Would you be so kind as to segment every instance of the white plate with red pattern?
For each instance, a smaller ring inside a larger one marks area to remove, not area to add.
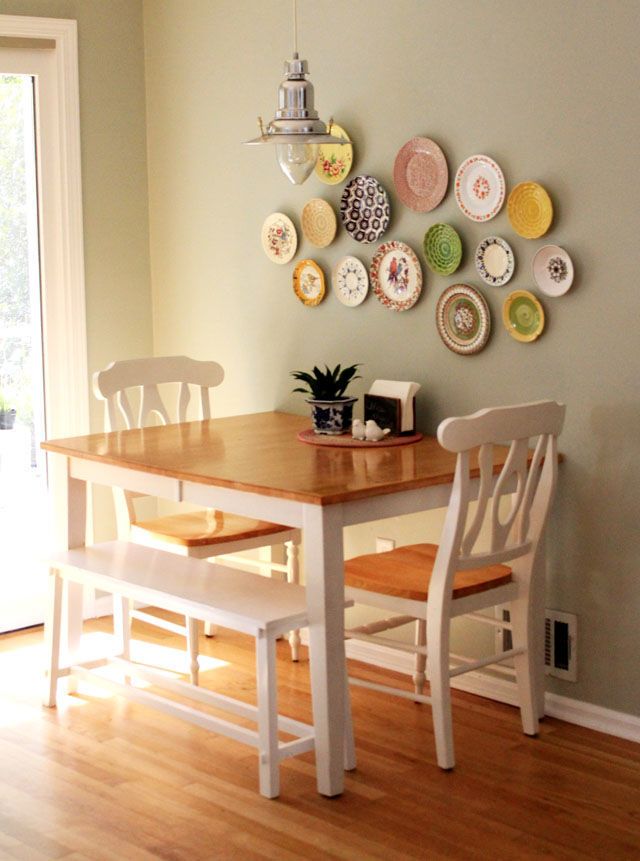
[[[478,154],[469,157],[459,167],[456,174],[454,188],[456,202],[463,213],[472,220],[478,222],[485,222],[496,216],[502,207],[505,197],[505,182],[503,173],[498,164],[492,159],[486,155]]]

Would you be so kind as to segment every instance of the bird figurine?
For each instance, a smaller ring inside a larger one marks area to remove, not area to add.
[[[352,423],[352,435],[353,439],[360,440],[365,440],[365,426],[363,422],[358,419],[354,419]]]
[[[365,428],[365,439],[371,441],[378,441],[382,439],[391,432],[390,428],[381,429],[374,419],[370,419],[366,421]]]

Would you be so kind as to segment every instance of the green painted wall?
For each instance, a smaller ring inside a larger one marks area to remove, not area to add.
[[[377,376],[420,381],[419,425],[432,432],[441,418],[489,405],[551,397],[568,403],[560,486],[550,538],[548,606],[579,614],[579,683],[549,682],[557,693],[640,715],[640,676],[632,671],[640,652],[638,562],[640,407],[638,398],[640,293],[637,286],[638,102],[636,98],[638,6],[634,0],[540,0],[536,3],[508,0],[352,0],[348,3],[299,0],[299,47],[310,68],[321,116],[332,116],[350,132],[355,146],[355,173],[372,173],[388,188],[392,199],[392,222],[385,238],[406,241],[419,251],[425,230],[437,220],[452,223],[464,237],[465,261],[456,276],[446,279],[427,272],[424,294],[414,310],[398,315],[386,310],[372,297],[357,309],[344,308],[331,294],[317,309],[304,308],[292,294],[291,277],[296,260],[313,256],[329,275],[333,263],[349,252],[370,263],[374,248],[357,244],[342,231],[332,245],[320,252],[302,238],[295,260],[284,267],[270,263],[261,250],[260,227],[269,212],[284,211],[299,225],[303,203],[318,195],[337,208],[341,191],[312,178],[302,187],[292,187],[276,168],[274,152],[241,147],[241,141],[256,135],[255,116],[272,117],[283,63],[292,51],[291,3],[283,1],[144,0],[150,220],[155,352],[184,353],[221,360],[228,374],[217,403],[218,414],[277,408],[305,411],[301,398],[290,394],[289,370],[320,362],[364,362],[363,392]],[[451,172],[471,153],[486,152],[502,165],[509,187],[523,180],[540,180],[550,191],[557,211],[552,229],[542,242],[517,238],[504,210],[489,225],[479,226],[461,216],[450,192],[440,207],[422,216],[403,207],[394,192],[392,172],[395,155],[405,140],[420,134],[434,137],[445,150]],[[481,287],[471,256],[477,242],[492,231],[504,236],[516,250],[517,273],[507,289],[482,288],[493,314],[494,331],[486,351],[472,358],[455,356],[440,342],[434,323],[436,300],[445,287],[458,280]],[[500,310],[509,288],[533,288],[530,266],[534,252],[544,241],[565,245],[576,262],[576,286],[562,299],[544,299],[549,324],[537,344],[519,345],[502,329]],[[377,525],[347,537],[350,553],[376,534],[416,536],[416,525],[437,534],[437,520]]]

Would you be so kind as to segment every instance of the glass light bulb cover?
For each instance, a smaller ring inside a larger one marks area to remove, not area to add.
[[[317,159],[318,146],[314,144],[306,143],[296,143],[292,144],[276,144],[276,158],[281,170],[293,184],[302,185],[314,170]]]

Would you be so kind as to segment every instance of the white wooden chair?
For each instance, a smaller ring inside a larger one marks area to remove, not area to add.
[[[258,748],[260,793],[271,799],[279,794],[279,760],[315,749],[314,727],[278,714],[276,675],[276,637],[308,623],[305,588],[297,585],[123,541],[113,541],[58,553],[50,561],[50,595],[45,631],[49,669],[43,703],[50,708],[56,705],[58,680],[64,676],[92,681],[129,699],[204,728]],[[130,660],[125,619],[121,618],[113,654],[70,664],[61,657],[61,627],[62,587],[65,580],[113,594],[116,611],[128,600],[137,600],[251,635],[256,638],[257,706],[183,681]],[[348,770],[356,768],[348,690],[345,694],[344,766]],[[257,724],[257,731],[186,704],[183,699],[215,708]],[[123,681],[103,672],[106,665],[119,667],[123,674]],[[131,682],[136,679],[153,684],[154,691],[144,690]],[[279,740],[279,731],[296,737],[289,741]],[[158,694],[157,690],[170,692],[172,699]]]
[[[557,466],[557,438],[564,422],[565,406],[549,401],[482,410],[470,416],[443,420],[438,429],[438,441],[446,449],[457,453],[456,472],[440,545],[420,544],[400,547],[387,552],[356,557],[345,563],[346,596],[359,603],[383,609],[395,616],[348,630],[346,636],[371,641],[416,654],[413,692],[354,679],[350,682],[432,704],[437,760],[443,770],[454,766],[450,685],[451,677],[513,658],[524,734],[537,735],[539,714],[538,689],[543,658],[542,647],[544,578],[545,574],[543,536],[556,484]],[[449,654],[450,620],[463,614],[479,622],[495,624],[495,619],[478,612],[504,603],[509,606],[513,648],[476,661]],[[380,632],[410,623],[416,623],[416,645],[379,636]],[[498,476],[494,475],[493,446],[510,443],[507,460]],[[478,504],[474,514],[469,507],[475,493],[474,484],[479,474]],[[430,697],[423,695],[425,663],[428,669]],[[537,439],[532,457],[528,446]]]
[[[225,557],[225,563],[242,564],[276,576],[285,574],[288,582],[297,583],[299,579],[299,555],[300,531],[283,525],[212,510],[199,510],[140,520],[136,511],[136,502],[142,495],[114,488],[120,535],[140,544],[167,550],[181,555],[203,559]],[[162,424],[187,421],[192,386],[199,396],[199,419],[211,418],[210,391],[224,380],[223,366],[213,361],[200,361],[181,356],[115,361],[93,376],[94,392],[98,398],[105,401],[105,427],[107,431],[145,426],[154,418]],[[198,625],[187,618],[183,626],[131,607],[131,616],[186,637],[192,682],[197,683],[198,669]],[[267,563],[236,554],[256,548],[271,548],[285,544],[287,555],[286,565],[271,560]],[[165,386],[164,395],[168,398],[173,388],[176,397],[176,408],[172,418],[157,386]],[[298,660],[300,637],[297,628],[289,636],[292,660]],[[136,409],[132,400],[134,391],[140,398]],[[208,624],[205,629],[208,636],[213,635],[213,628]]]

